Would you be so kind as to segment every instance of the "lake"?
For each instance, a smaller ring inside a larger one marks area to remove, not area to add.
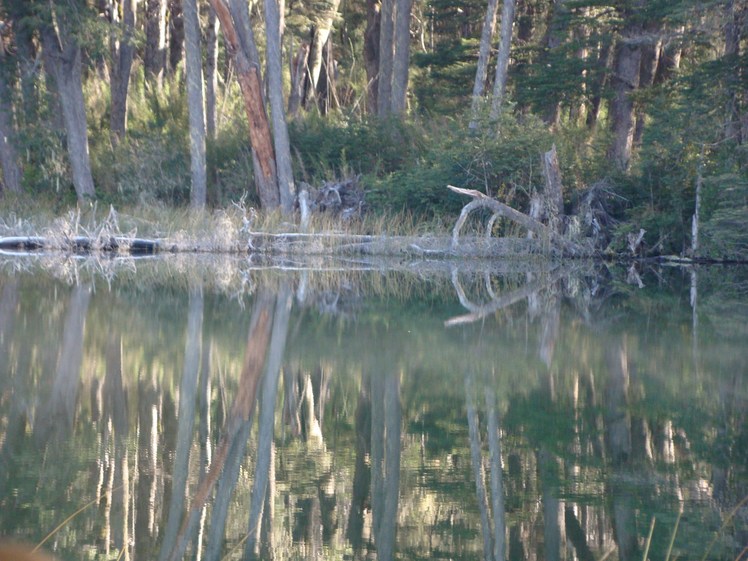
[[[170,256],[141,260],[34,256],[0,257],[0,535],[43,547],[62,560],[378,559],[525,560],[745,559],[748,530],[748,269],[721,267],[690,269],[641,264],[638,269],[597,263],[391,261],[271,260]]]

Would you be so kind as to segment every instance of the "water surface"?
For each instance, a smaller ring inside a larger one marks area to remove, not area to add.
[[[40,544],[64,560],[91,559],[394,559],[515,560],[668,559],[737,559],[748,542],[748,407],[748,272],[743,270],[651,268],[637,272],[591,264],[564,267],[533,263],[269,263],[176,259],[98,261],[29,257],[0,259],[0,535]]]

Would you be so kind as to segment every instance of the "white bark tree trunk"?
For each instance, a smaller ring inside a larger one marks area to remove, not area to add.
[[[505,94],[509,60],[512,38],[514,16],[516,0],[504,0],[502,8],[501,25],[501,36],[498,54],[493,93],[493,97],[490,115],[492,119],[498,118]]]
[[[197,0],[184,0],[183,9],[185,40],[186,76],[188,100],[190,139],[191,171],[192,185],[191,183],[190,203],[193,208],[204,208],[206,203],[207,183],[206,150],[205,140],[206,136],[204,109],[202,62],[201,49],[201,38]]]
[[[290,215],[293,211],[295,196],[295,190],[290,149],[290,143],[285,115],[282,69],[281,30],[281,9],[282,3],[278,0],[264,0],[264,4],[266,24],[266,43],[267,75],[269,87],[269,99],[273,132],[278,187],[281,211],[286,215]]]
[[[498,6],[498,0],[488,0],[487,8],[482,30],[476,73],[472,92],[470,129],[474,131],[477,127],[476,119],[480,101],[484,94],[487,77],[491,45],[495,29]]]

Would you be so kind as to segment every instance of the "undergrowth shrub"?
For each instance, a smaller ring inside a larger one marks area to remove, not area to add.
[[[391,173],[363,179],[371,189],[370,200],[376,208],[394,211],[404,211],[430,216],[446,213],[453,215],[468,201],[445,188],[449,184],[464,188],[476,189],[511,205],[525,206],[533,190],[542,190],[544,183],[540,166],[540,154],[550,148],[552,140],[544,125],[533,117],[518,116],[508,112],[503,114],[498,124],[482,123],[479,134],[471,133],[467,127],[468,119],[463,115],[422,124],[423,147],[410,162]]]

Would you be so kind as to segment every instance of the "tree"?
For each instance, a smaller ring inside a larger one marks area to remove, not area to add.
[[[4,188],[13,192],[20,192],[22,175],[17,154],[15,128],[13,122],[13,108],[11,102],[12,96],[7,77],[12,71],[6,52],[3,34],[4,24],[0,23],[0,62],[0,168],[2,172],[2,181],[0,181],[0,194]]]
[[[206,95],[206,128],[208,137],[212,140],[215,140],[216,126],[216,95],[218,87],[217,76],[218,52],[218,21],[214,10],[209,4],[207,7],[207,24],[205,33],[206,55],[205,71]]]
[[[391,103],[391,109],[394,114],[402,114],[406,111],[407,92],[410,57],[410,23],[413,0],[396,0],[394,36],[394,46],[392,76]]]
[[[306,58],[302,74],[304,78],[300,92],[302,97],[301,102],[305,108],[310,102],[317,97],[318,87],[322,69],[323,53],[325,46],[330,38],[334,20],[337,16],[340,0],[327,0],[320,4],[313,18],[311,29],[311,39],[308,46],[304,50]]]
[[[282,77],[281,46],[281,12],[283,4],[282,0],[264,0],[266,27],[267,68],[269,97],[274,137],[278,189],[281,209],[284,214],[291,214],[293,210],[295,189],[292,168],[289,139],[284,109]]]
[[[123,139],[126,135],[127,121],[127,102],[130,79],[130,73],[133,61],[134,51],[135,0],[118,0],[110,3],[110,15],[113,28],[110,37],[111,63],[110,70],[110,94],[111,98],[110,115],[110,131],[113,144]]]
[[[473,129],[477,128],[476,120],[479,101],[483,96],[486,84],[489,58],[491,45],[495,28],[498,5],[498,0],[488,0],[485,18],[483,25],[479,49],[478,61],[472,95],[471,110],[471,119],[470,128]]]
[[[203,80],[201,46],[201,38],[197,0],[184,0],[183,8],[184,12],[186,70],[189,117],[191,170],[192,181],[190,201],[193,208],[203,208],[206,202],[207,182],[205,138],[205,125],[203,91]]]
[[[270,210],[280,207],[286,212],[291,212],[289,201],[293,201],[292,184],[287,183],[279,185],[272,137],[263,99],[258,63],[250,63],[251,58],[257,60],[256,50],[247,16],[242,15],[246,10],[246,5],[229,8],[225,0],[210,0],[220,22],[227,42],[227,52],[234,62],[249,124],[250,140],[255,156],[255,179],[261,204],[265,209]],[[279,83],[274,77],[276,96]],[[279,65],[272,64],[275,71],[279,70]],[[243,33],[238,33],[238,25]],[[282,116],[282,105],[279,112]]]
[[[79,20],[85,18],[87,9],[84,2],[77,0],[69,2],[66,6],[50,5],[48,10],[42,11],[41,36],[46,66],[53,77],[60,102],[66,135],[67,146],[75,190],[79,201],[95,197],[95,189],[90,165],[86,115],[82,83],[82,52],[74,25],[81,25]]]
[[[167,0],[146,0],[145,35],[145,45],[143,65],[146,79],[155,83],[157,87],[161,87],[166,66],[166,49],[167,29],[166,24]]]
[[[378,114],[378,95],[379,65],[380,57],[379,40],[381,25],[381,15],[380,10],[381,4],[376,0],[366,0],[366,26],[364,34],[364,51],[363,55],[367,78],[367,109],[370,114]]]
[[[501,25],[501,36],[498,54],[491,109],[491,118],[494,119],[498,118],[505,93],[507,80],[509,57],[511,46],[513,25],[515,6],[515,0],[504,0],[502,8]]]
[[[391,111],[392,107],[392,76],[394,55],[395,39],[394,32],[395,0],[382,0],[381,4],[380,19],[378,79],[377,104],[377,114],[380,116],[388,115]]]
[[[728,65],[732,68],[731,76],[728,80],[728,104],[725,131],[725,138],[734,140],[738,143],[746,140],[743,136],[748,130],[743,130],[741,114],[744,110],[742,106],[744,101],[745,92],[740,90],[741,81],[744,77],[745,69],[740,63],[740,52],[741,40],[745,35],[746,23],[744,22],[748,9],[745,5],[734,0],[729,0],[725,8],[724,45],[724,57]]]
[[[642,28],[641,22],[637,17],[633,17],[634,5],[623,6],[621,14],[625,22],[624,27],[615,47],[612,78],[613,97],[610,109],[613,140],[609,156],[614,165],[621,170],[627,170],[631,160],[635,127],[634,104],[631,94],[638,89],[640,82],[640,70],[642,54],[640,39]]]

